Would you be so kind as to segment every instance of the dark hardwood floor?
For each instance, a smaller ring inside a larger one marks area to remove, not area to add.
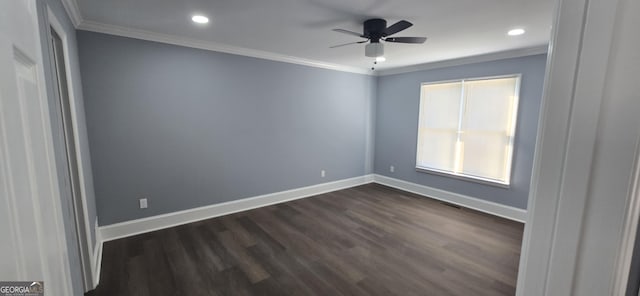
[[[353,188],[135,236],[105,243],[102,262],[101,281],[97,289],[87,294],[92,296],[135,295],[378,295],[514,295],[523,228],[522,224],[466,209],[458,209],[430,199],[375,184],[369,184]]]

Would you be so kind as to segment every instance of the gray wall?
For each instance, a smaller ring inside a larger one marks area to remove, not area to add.
[[[375,173],[436,188],[519,208],[526,208],[529,190],[543,82],[545,71],[546,55],[532,56],[423,71],[378,77],[377,85],[377,106],[375,136]],[[514,152],[511,187],[508,189],[415,171],[415,164],[417,140],[418,112],[420,93],[420,84],[424,82],[509,74],[522,73],[521,89]],[[391,165],[395,166],[395,173],[390,173],[389,168]]]
[[[70,67],[66,70],[71,75],[73,82],[73,87],[72,91],[75,96],[76,108],[72,110],[77,120],[78,130],[77,141],[80,147],[78,151],[82,159],[78,164],[82,167],[85,187],[90,234],[89,243],[96,247],[96,237],[94,225],[96,218],[96,208],[93,184],[93,179],[85,117],[76,36],[76,32],[60,0],[37,1],[40,31],[46,87],[50,104],[54,143],[55,156],[59,176],[68,175],[64,142],[61,126],[59,105],[55,87],[56,82],[53,77],[52,61],[50,55],[50,42],[48,38],[48,7],[60,22],[67,37],[68,47],[67,49]],[[67,246],[71,269],[74,295],[82,295],[83,291],[82,274],[75,226],[74,213],[70,211],[71,207],[71,192],[69,187],[65,182],[69,180],[60,177],[61,199],[67,242]]]
[[[81,66],[100,226],[104,225],[321,183],[362,175],[369,170],[365,163],[371,158],[367,124],[371,122],[375,77],[320,69],[284,63],[151,42],[78,30]],[[138,199],[143,196],[149,198],[149,209],[138,209]],[[325,178],[320,177],[320,169],[328,171]]]

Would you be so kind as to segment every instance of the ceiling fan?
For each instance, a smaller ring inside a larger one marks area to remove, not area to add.
[[[365,43],[369,42],[365,48],[365,55],[368,57],[382,57],[384,54],[384,46],[380,41],[399,43],[420,44],[424,43],[427,38],[425,37],[389,37],[412,26],[413,24],[405,20],[399,21],[388,27],[385,19],[369,19],[364,22],[363,27],[363,34],[343,29],[333,29],[333,31],[368,39],[365,40],[332,46],[329,48],[335,48],[348,45]]]

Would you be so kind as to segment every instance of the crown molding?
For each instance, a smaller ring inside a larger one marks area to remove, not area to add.
[[[295,64],[338,71],[361,74],[372,75],[370,70],[329,63],[274,53],[263,51],[239,47],[226,45],[218,43],[187,38],[174,35],[159,33],[113,25],[90,21],[83,21],[78,27],[79,30],[89,31],[119,36],[163,43],[225,53],[244,56]]]
[[[80,9],[78,5],[76,0],[61,0],[62,4],[75,28],[77,29],[82,22],[83,24],[83,20]]]
[[[383,76],[429,70],[463,65],[468,64],[492,61],[541,54],[546,54],[548,51],[548,45],[542,45],[540,46],[518,49],[486,54],[472,56],[428,63],[388,69],[384,69],[377,71],[377,76]]]
[[[381,69],[374,72],[367,69],[330,63],[264,51],[234,46],[173,35],[114,25],[92,21],[84,20],[76,0],[61,0],[63,5],[76,29],[162,43],[232,54],[301,65],[337,71],[376,76],[384,76],[456,66],[475,63],[492,61],[548,53],[548,45],[543,45],[532,47],[498,52],[427,63],[387,69]]]

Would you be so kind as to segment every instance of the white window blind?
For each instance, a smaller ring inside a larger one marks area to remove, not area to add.
[[[419,116],[418,140],[416,169],[462,177],[509,186],[513,148],[513,142],[516,123],[520,75],[503,77],[474,79],[435,83],[422,83]]]

